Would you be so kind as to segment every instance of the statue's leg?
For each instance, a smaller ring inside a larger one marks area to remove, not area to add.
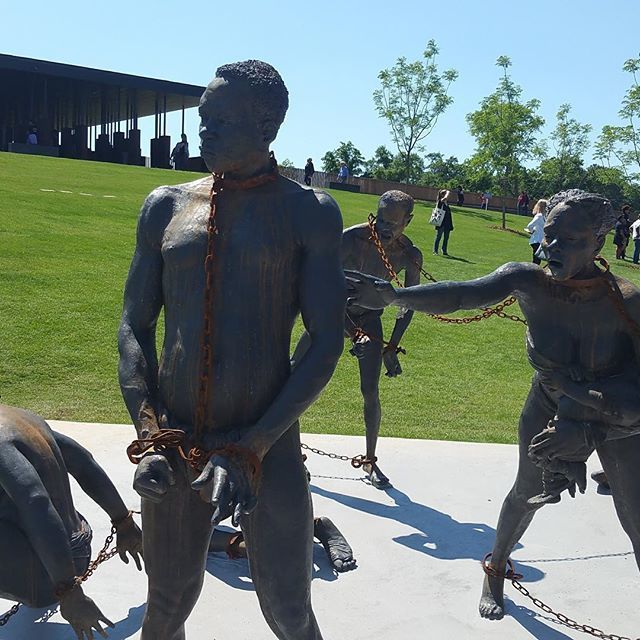
[[[528,456],[528,447],[533,437],[545,428],[555,412],[555,408],[544,395],[534,380],[520,418],[519,429],[519,465],[515,482],[503,503],[496,531],[496,540],[492,553],[491,562],[498,572],[503,574],[511,551],[528,527],[536,510],[541,507],[528,504],[528,499],[543,492],[542,471],[532,463]],[[504,616],[503,579],[485,576],[479,610],[481,616],[490,619],[500,619]]]
[[[300,453],[299,428],[297,424],[289,429],[274,445],[263,460],[262,478],[257,507],[251,515],[243,517],[242,524],[252,577],[265,619],[278,640],[322,640],[311,605],[310,588],[312,569],[313,524],[311,498]]]
[[[612,492],[615,506],[619,519],[633,546],[637,563],[640,569],[640,434],[626,438],[604,442],[597,451]]]
[[[141,640],[181,640],[185,639],[184,624],[196,602],[201,591],[208,549],[212,531],[211,521],[212,511],[210,504],[204,502],[190,486],[187,470],[182,462],[174,461],[175,485],[171,487],[161,502],[157,504],[142,499],[143,543],[145,566],[149,584],[147,607],[142,630]]]
[[[0,521],[0,594],[2,598],[21,603],[31,607],[42,607],[49,606],[57,602],[50,577],[41,562],[24,533],[13,524],[6,521]]]
[[[358,359],[360,378],[360,385],[364,403],[364,418],[366,433],[366,454],[369,459],[375,457],[381,422],[381,405],[379,395],[379,385],[382,363],[382,328],[380,316],[375,316],[363,322],[362,328],[371,339],[364,347],[362,357]],[[390,484],[389,479],[379,468],[377,464],[366,464],[363,468],[368,475],[373,486],[380,489],[387,488]]]

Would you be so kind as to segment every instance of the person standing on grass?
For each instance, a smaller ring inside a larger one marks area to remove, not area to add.
[[[623,222],[625,226],[625,241],[622,255],[623,259],[626,259],[626,250],[628,246],[630,239],[631,234],[630,229],[631,226],[630,215],[631,208],[630,205],[624,205],[621,210],[623,218]]]
[[[524,202],[525,204],[525,195],[524,191],[521,191],[517,199],[517,214],[520,215],[524,215],[525,213],[524,206],[525,208]]]
[[[625,249],[628,242],[628,228],[623,214],[620,214],[615,224],[614,231],[613,243],[616,247],[616,259],[625,259]]]
[[[640,260],[640,217],[634,222],[632,223],[630,228],[631,238],[633,239],[634,245],[633,263],[638,264]]]
[[[457,199],[457,205],[459,206],[463,206],[464,204],[464,191],[462,186],[458,185],[456,189]]]
[[[312,160],[312,158],[308,158],[305,165],[304,170],[304,182],[306,186],[311,186],[311,181],[314,174],[315,170]]]
[[[175,170],[186,170],[187,168],[189,156],[189,151],[188,142],[186,134],[182,133],[181,136],[181,141],[177,143],[172,151],[170,156]]]
[[[546,214],[547,200],[541,198],[536,204],[532,212],[534,217],[524,229],[526,231],[530,233],[529,243],[532,250],[532,262],[535,264],[541,264],[541,258],[537,256],[537,253],[543,238],[543,230],[546,218]]]
[[[345,161],[341,161],[340,166],[338,173],[338,181],[341,183],[345,183],[347,180],[349,176],[349,170],[347,165]]]
[[[442,255],[447,256],[449,255],[447,251],[448,247],[448,241],[450,233],[454,228],[452,221],[452,215],[447,200],[450,194],[449,190],[439,190],[436,207],[444,210],[445,214],[440,225],[436,227],[436,233],[433,250],[433,254],[437,255],[441,239],[442,239]]]

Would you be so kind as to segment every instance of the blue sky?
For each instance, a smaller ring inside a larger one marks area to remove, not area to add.
[[[502,53],[511,57],[513,78],[524,88],[524,98],[539,97],[549,133],[559,104],[570,102],[576,119],[593,124],[596,134],[604,124],[614,123],[629,77],[621,69],[624,60],[639,54],[640,3],[636,0],[487,0],[334,2],[245,0],[241,2],[138,0],[91,3],[75,0],[17,2],[0,0],[3,29],[0,52],[204,85],[210,80],[219,64],[256,57],[271,63],[279,70],[290,92],[290,109],[274,147],[278,159],[290,158],[298,167],[311,155],[319,169],[321,156],[342,141],[351,140],[368,158],[380,143],[393,147],[386,123],[375,114],[371,95],[378,85],[377,72],[392,65],[400,55],[416,60],[431,37],[440,45],[440,66],[457,68],[460,75],[451,92],[455,101],[425,142],[425,152],[437,151],[463,159],[474,151],[474,141],[468,132],[465,117],[497,84],[499,73],[494,61]],[[197,116],[194,109],[188,113],[187,130],[193,154],[197,146]],[[168,117],[168,128],[175,142],[179,133],[179,116]]]

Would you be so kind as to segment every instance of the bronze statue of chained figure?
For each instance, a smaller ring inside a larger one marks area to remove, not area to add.
[[[529,359],[535,371],[532,386],[521,415],[519,429],[520,462],[515,483],[504,502],[498,522],[496,540],[483,586],[479,609],[483,618],[500,619],[504,614],[503,584],[510,552],[526,530],[538,508],[549,502],[557,502],[562,491],[585,487],[584,461],[596,449],[610,484],[618,517],[631,542],[640,567],[640,483],[637,476],[640,465],[640,412],[637,400],[640,387],[640,289],[596,265],[596,259],[616,219],[611,205],[604,197],[571,189],[555,195],[549,203],[542,248],[547,258],[548,270],[529,263],[507,263],[488,276],[465,282],[446,282],[395,290],[388,282],[353,271],[348,273],[351,303],[376,310],[390,304],[429,313],[450,313],[460,309],[473,309],[493,304],[514,294],[528,322],[526,345]]]
[[[414,311],[405,309],[399,311],[390,339],[384,341],[381,318],[382,311],[366,309],[356,304],[350,304],[346,310],[344,324],[345,333],[352,341],[351,353],[358,358],[361,391],[364,402],[364,418],[366,434],[366,454],[362,457],[363,467],[373,486],[380,489],[390,486],[389,479],[381,470],[377,462],[376,452],[382,414],[379,393],[379,382],[383,361],[386,369],[386,376],[393,378],[403,373],[398,356],[401,351],[400,342],[411,322]],[[342,247],[342,262],[345,269],[354,269],[388,280],[394,279],[399,285],[398,274],[405,271],[405,287],[419,284],[423,257],[421,252],[404,233],[413,216],[414,201],[412,197],[402,191],[390,190],[380,197],[376,216],[371,216],[369,222],[350,227],[343,232]],[[297,362],[308,349],[309,336],[304,332],[294,352],[293,361]]]
[[[313,521],[310,496],[300,449],[298,418],[317,396],[331,376],[343,348],[342,328],[346,291],[340,256],[342,221],[338,205],[326,194],[308,189],[278,175],[269,151],[288,108],[288,92],[277,70],[261,61],[251,61],[221,66],[200,100],[201,155],[214,177],[154,191],[145,202],[139,219],[137,243],[127,284],[119,338],[121,390],[140,438],[128,451],[138,464],[133,485],[142,497],[145,564],[149,580],[148,603],[142,631],[142,640],[183,640],[185,623],[200,593],[213,525],[231,514],[242,527],[253,581],[267,624],[280,640],[322,640],[310,600]],[[292,328],[299,312],[311,337],[311,347],[292,371],[289,351]],[[163,308],[165,321],[163,347],[159,362],[155,346],[156,322]]]

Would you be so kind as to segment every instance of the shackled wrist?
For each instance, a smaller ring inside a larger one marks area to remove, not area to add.
[[[54,588],[54,593],[59,602],[60,601],[69,596],[72,592],[80,587],[81,582],[80,577],[76,576],[73,579],[65,580],[57,583]]]
[[[112,525],[117,532],[120,527],[129,521],[132,520],[134,512],[133,510],[128,510],[127,514],[123,517],[111,520]]]

